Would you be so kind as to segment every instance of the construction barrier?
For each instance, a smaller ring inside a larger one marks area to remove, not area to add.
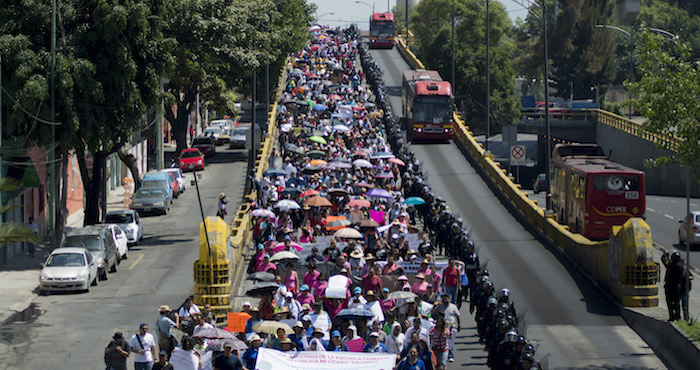
[[[656,282],[649,284],[650,279],[644,279],[642,286],[625,284],[625,288],[620,291],[619,296],[615,293],[620,289],[610,276],[609,267],[609,250],[607,241],[592,241],[582,235],[570,232],[568,226],[561,225],[537,205],[537,201],[531,200],[526,192],[521,191],[521,185],[514,182],[493,158],[477,141],[458,113],[454,112],[455,129],[454,141],[478,168],[492,187],[522,221],[530,226],[579,266],[583,272],[614,295],[623,305],[649,307],[658,305],[658,287]],[[423,64],[406,46],[405,40],[401,37],[396,37],[396,47],[410,66],[416,69],[426,69]],[[632,268],[643,274],[646,273],[653,278],[654,264],[652,260]],[[645,246],[628,246],[627,248],[634,250]],[[634,279],[628,281],[634,283]]]

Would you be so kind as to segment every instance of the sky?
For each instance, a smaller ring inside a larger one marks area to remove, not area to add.
[[[319,23],[334,27],[338,26],[345,27],[355,22],[363,31],[369,28],[368,20],[372,11],[372,4],[375,8],[375,12],[385,12],[387,9],[387,1],[391,9],[396,5],[397,1],[403,6],[405,0],[362,0],[361,3],[356,3],[355,0],[308,0],[309,2],[317,4],[317,11],[316,15],[319,19]],[[524,18],[528,11],[517,2],[528,4],[527,0],[502,0],[501,3],[504,4],[512,21],[518,18]]]

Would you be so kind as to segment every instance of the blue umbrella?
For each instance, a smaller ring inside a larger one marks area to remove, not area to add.
[[[372,319],[375,315],[369,310],[361,308],[347,308],[342,310],[335,316],[342,319],[355,320],[361,318]]]
[[[325,111],[327,109],[326,105],[322,104],[315,104],[313,108],[314,110],[319,111]]]
[[[281,176],[286,176],[287,174],[287,172],[286,171],[279,168],[273,168],[275,169],[270,169],[264,172],[264,176],[274,177]]]
[[[406,199],[405,199],[404,203],[408,205],[421,205],[426,203],[425,200],[419,197],[410,197]]]

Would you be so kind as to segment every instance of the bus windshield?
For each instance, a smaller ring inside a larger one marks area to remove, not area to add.
[[[429,97],[425,98],[416,98],[413,121],[418,122],[425,122],[438,124],[452,122],[452,104],[450,98],[438,97]]]
[[[640,190],[640,176],[630,175],[595,175],[593,179],[594,190],[617,191],[623,190],[626,191],[636,191]]]
[[[383,22],[381,23],[373,23],[371,30],[371,36],[378,37],[390,37],[394,36],[394,23]]]

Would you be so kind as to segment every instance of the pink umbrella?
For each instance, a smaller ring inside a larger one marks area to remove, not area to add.
[[[384,220],[385,213],[381,211],[377,211],[373,210],[369,209],[370,218],[376,222],[380,225],[383,225],[385,222],[385,218]]]
[[[358,207],[365,208],[370,207],[371,203],[369,201],[362,199],[357,199],[350,201],[347,205],[350,207]]]
[[[273,247],[272,250],[276,252],[282,251],[284,250],[286,246],[285,246],[284,242],[280,242]],[[302,248],[298,243],[294,242],[290,242],[290,246],[297,251],[301,251],[303,249]]]
[[[391,158],[387,160],[389,161],[388,162],[394,163],[401,166],[405,166],[405,162],[398,158]]]
[[[342,100],[342,97],[337,94],[331,94],[328,98],[332,100]]]

